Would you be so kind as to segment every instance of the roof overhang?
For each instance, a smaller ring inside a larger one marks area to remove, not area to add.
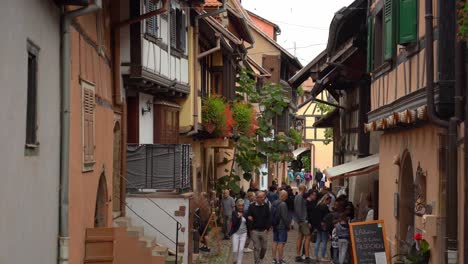
[[[246,58],[247,66],[259,77],[270,77],[271,75],[272,74],[262,67],[251,58],[252,57],[247,56]]]
[[[227,7],[229,22],[236,28],[240,35],[239,37],[243,40],[251,44],[254,44],[255,40],[252,35],[249,28],[246,20],[243,16],[239,14],[233,9],[229,7]]]
[[[379,166],[379,153],[374,155],[363,158],[358,159],[347,163],[330,168],[326,169],[324,172],[328,179],[333,180],[369,174],[373,172],[378,170]]]
[[[310,77],[313,72],[319,72],[320,70],[318,67],[319,63],[325,59],[327,54],[325,49],[316,57],[309,63],[295,74],[295,75],[288,80],[292,87],[298,87],[303,83]]]
[[[327,47],[327,52],[329,56],[339,47],[347,40],[358,34],[361,29],[361,25],[365,25],[366,21],[367,7],[367,0],[356,0],[347,7],[343,7],[343,8],[336,12],[330,24],[329,35]]]

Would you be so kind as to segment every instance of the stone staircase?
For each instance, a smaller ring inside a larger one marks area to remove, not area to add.
[[[119,217],[114,220],[114,226],[116,227],[125,228],[129,236],[137,239],[141,247],[146,248],[151,250],[152,256],[157,257],[164,257],[165,264],[176,264],[176,259],[175,252],[174,252],[164,245],[157,243],[156,238],[151,236],[146,236],[144,233],[144,228],[140,226],[132,226],[130,218],[126,217]],[[183,264],[183,251],[184,250],[180,251],[181,247],[183,249],[184,247],[180,245],[182,243],[179,243],[179,251],[178,264]]]

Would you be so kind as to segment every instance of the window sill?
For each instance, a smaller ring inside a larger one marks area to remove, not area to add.
[[[406,54],[405,55],[406,58],[409,58],[416,54],[420,51],[420,47],[419,42],[415,42],[417,41],[409,43],[403,44],[399,44],[400,46],[399,50],[404,50]]]
[[[90,172],[94,171],[94,165],[97,163],[94,161],[90,162],[87,162],[83,163],[83,165],[82,172],[87,173],[85,172]]]
[[[372,72],[372,79],[376,79],[388,72],[392,69],[392,64],[391,60],[387,60],[389,61],[386,61],[379,66],[375,68]]]
[[[25,144],[25,148],[24,155],[27,156],[37,156],[39,153],[39,143],[34,143],[36,144]]]
[[[164,43],[163,44],[162,38],[159,38],[153,35],[146,33],[145,32],[144,37],[145,39],[153,43],[159,47],[167,52],[168,48],[168,45]]]
[[[177,58],[181,58],[188,59],[188,56],[184,54],[184,51],[176,48],[173,48],[172,46],[171,51],[171,55],[177,57]]]

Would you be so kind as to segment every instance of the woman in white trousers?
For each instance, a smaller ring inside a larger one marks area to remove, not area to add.
[[[233,263],[242,264],[243,255],[244,247],[247,237],[247,219],[246,215],[244,216],[244,199],[238,199],[236,203],[236,207],[232,214],[232,226],[231,230],[232,244],[232,250],[233,254],[232,255]]]

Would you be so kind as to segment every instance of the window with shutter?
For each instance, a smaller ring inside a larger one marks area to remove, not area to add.
[[[170,42],[171,48],[177,48],[177,20],[176,9],[173,7],[171,7],[170,12]]]
[[[395,48],[396,48],[395,41],[395,37],[394,14],[394,1],[396,0],[385,0],[384,9],[384,60],[386,60],[390,59],[394,56]]]
[[[370,16],[368,19],[367,46],[367,72],[371,72],[371,71],[373,68],[373,58],[374,38],[374,17]]]
[[[93,170],[95,159],[94,151],[95,151],[94,131],[95,123],[94,117],[95,107],[95,86],[82,80],[81,82],[82,88],[82,117],[83,125],[82,123],[83,133],[83,170],[88,171]]]
[[[399,0],[399,9],[398,16],[399,14],[398,25],[398,44],[405,44],[417,41],[417,24],[418,20],[417,9],[417,0]]]
[[[186,26],[186,15],[184,11],[180,9],[179,10],[179,15],[178,17],[179,21],[178,25],[181,25],[177,27],[178,31],[178,47],[181,51],[185,52],[186,50],[186,33],[187,35]]]
[[[157,21],[157,16],[153,16],[151,17],[146,19],[146,33],[153,36],[157,36],[157,28],[158,30]],[[150,12],[156,10],[157,8],[157,0],[145,0],[145,4],[146,12]]]
[[[29,41],[28,41],[27,45],[28,49],[27,72],[27,94],[26,117],[26,148],[37,148],[38,144],[37,139],[37,99],[38,89],[37,85],[38,65],[38,57],[39,49],[36,45]],[[32,154],[37,154],[35,153],[29,153]]]

